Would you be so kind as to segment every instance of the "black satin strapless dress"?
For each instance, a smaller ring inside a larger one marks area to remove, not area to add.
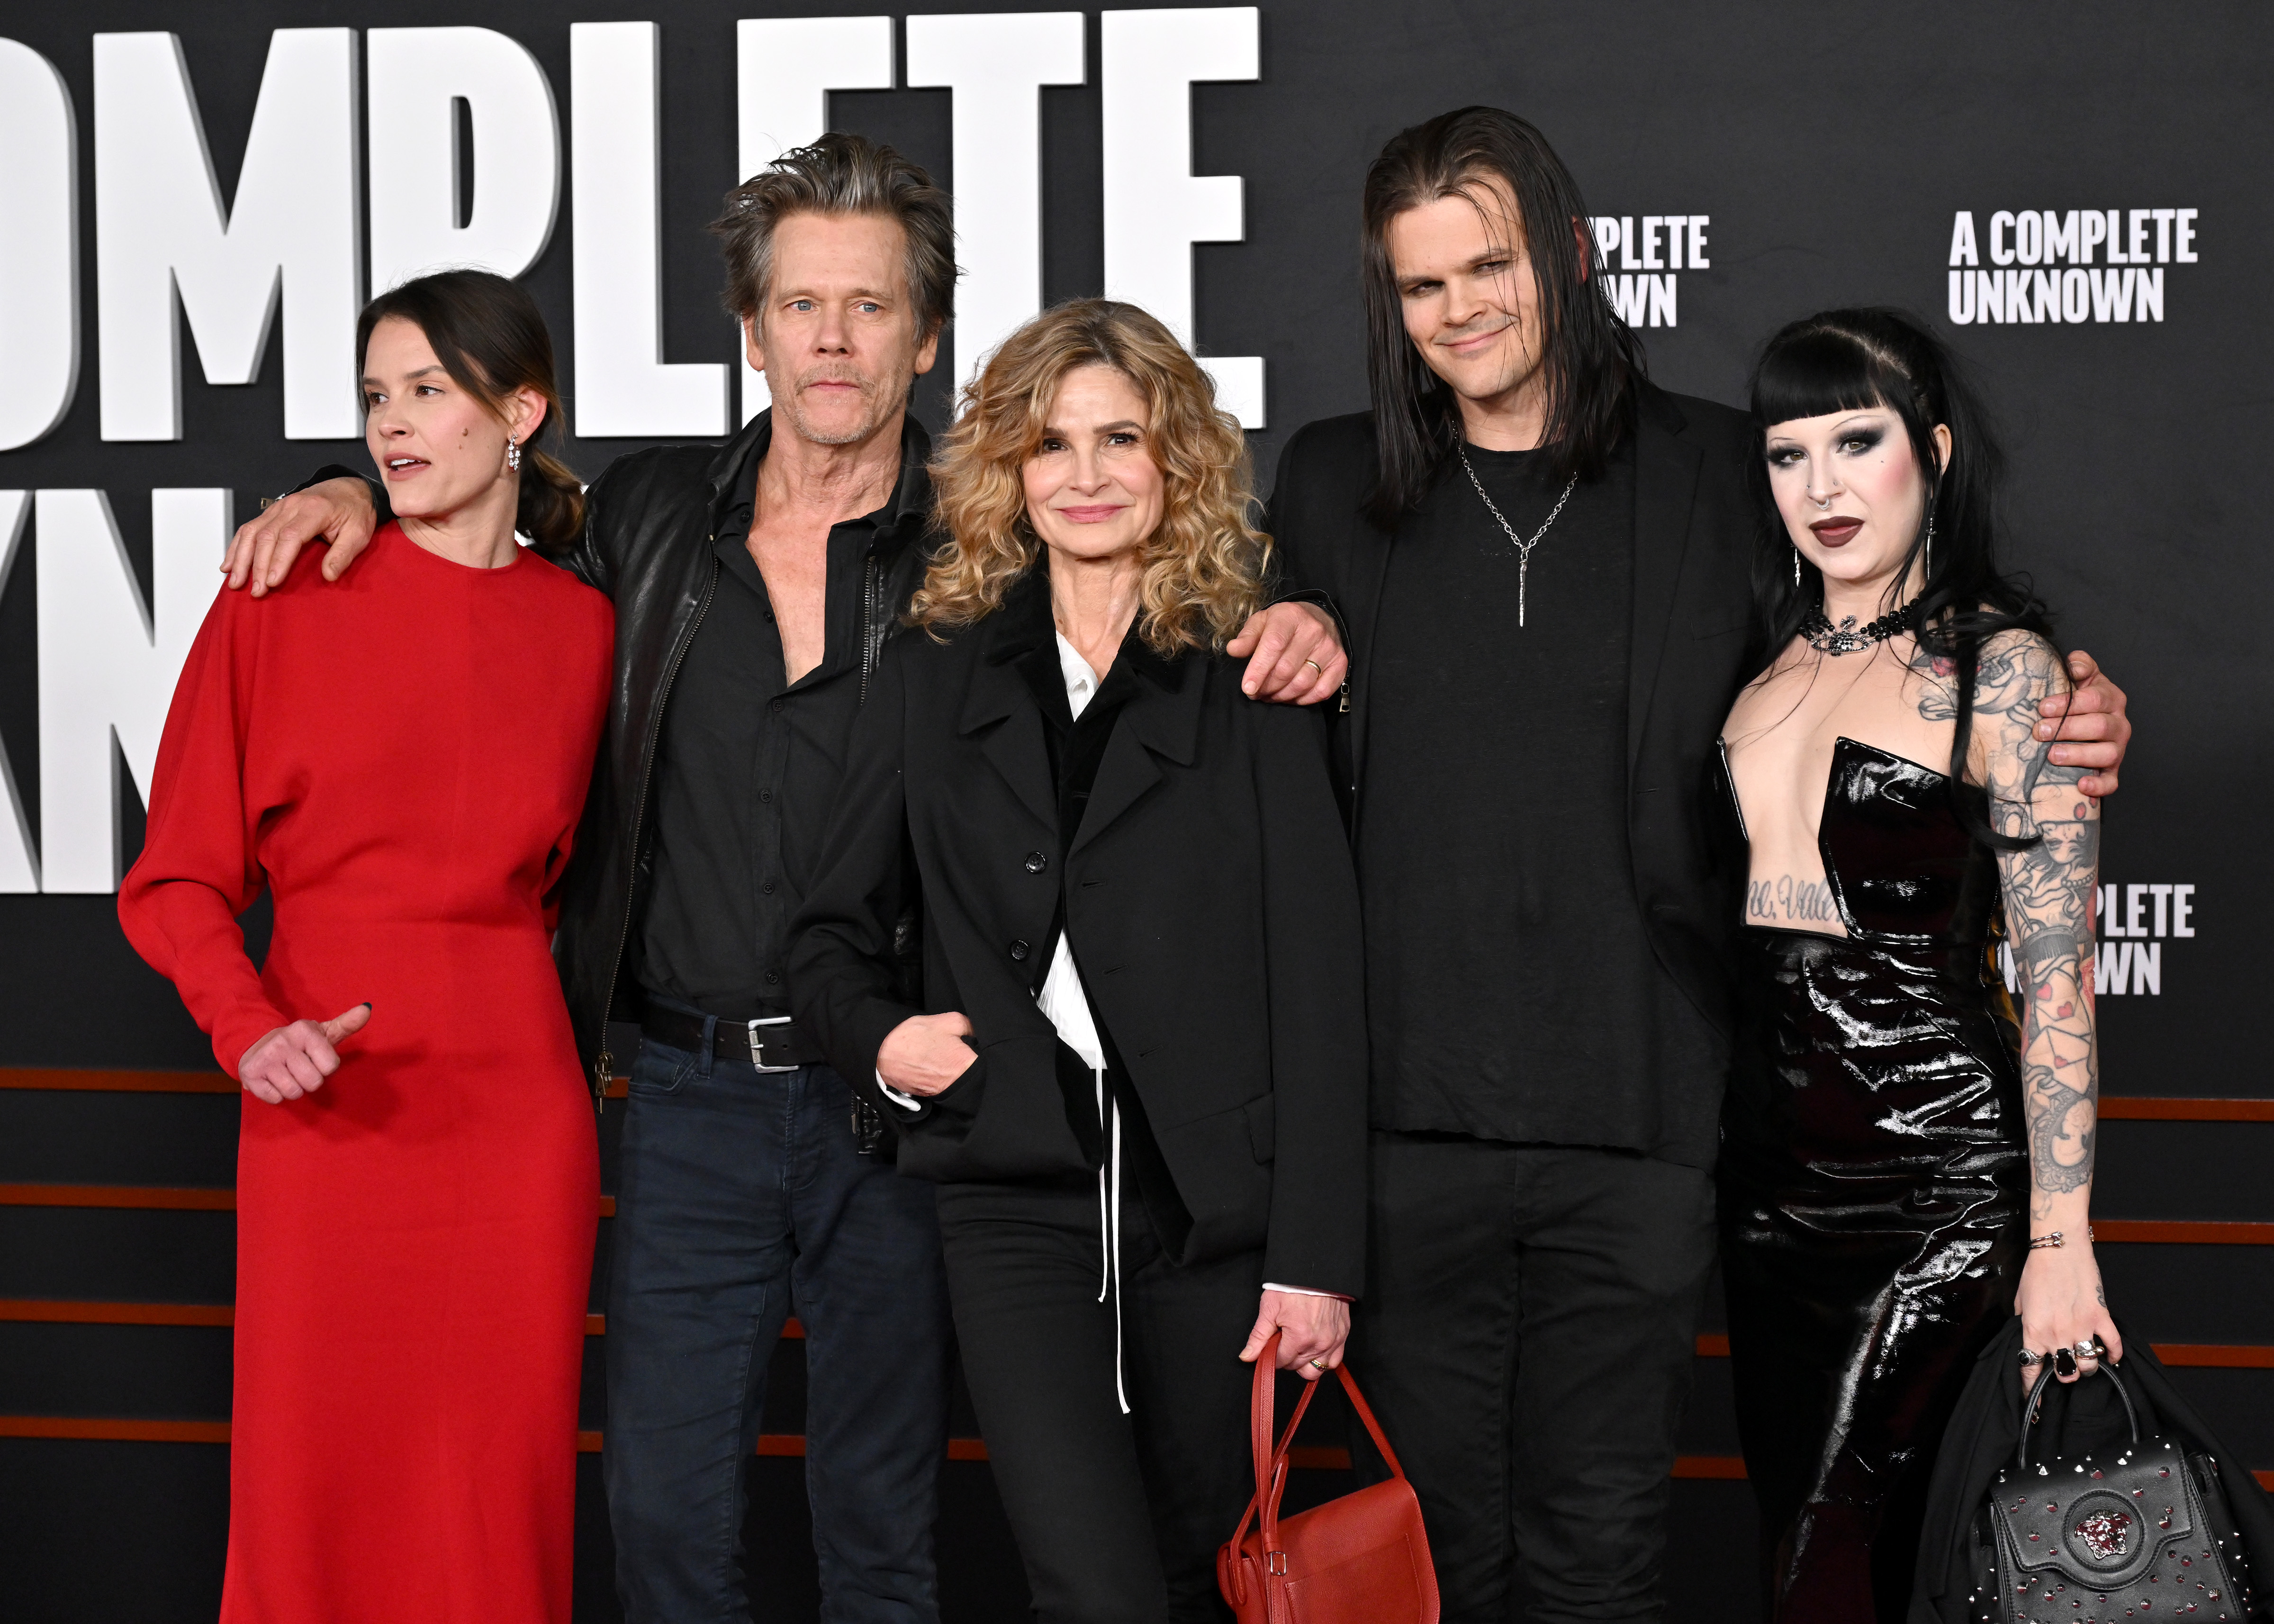
[[[1848,937],[1746,925],[1736,937],[1743,1027],[1724,1111],[1719,1195],[1736,1406],[1746,1465],[1760,1508],[1768,1616],[1782,1624],[1896,1624],[1905,1614],[1933,1453],[1980,1349],[2011,1313],[2028,1237],[2026,1147],[2014,1013],[1992,956],[2001,913],[1995,855],[1971,837],[1954,809],[1945,774],[1844,737],[1837,742],[1818,838],[1829,888]],[[1723,754],[1729,809],[1743,822]]]

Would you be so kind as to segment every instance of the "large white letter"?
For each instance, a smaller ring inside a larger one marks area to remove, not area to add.
[[[1260,78],[1259,12],[1254,7],[1105,11],[1102,17],[1104,294],[1140,304],[1161,320],[1189,347],[1195,339],[1193,243],[1240,240],[1244,235],[1242,177],[1192,176],[1191,84]],[[1206,358],[1201,363],[1216,381],[1219,403],[1249,429],[1264,426],[1264,362],[1261,357]]]
[[[1042,308],[1041,86],[1085,83],[1084,22],[1081,12],[912,16],[907,20],[908,86],[952,89],[953,194],[959,253],[965,274],[956,301],[954,342],[959,371],[968,380],[993,347]]]
[[[151,492],[155,614],[145,599],[102,490],[41,490],[37,494],[37,615],[43,889],[50,893],[111,891],[122,876],[113,740],[146,800],[163,723],[183,663],[222,579],[216,570],[230,533],[230,493],[221,489],[155,489]]]
[[[0,39],[0,450],[18,448],[41,440],[58,424],[74,396],[79,365],[78,237],[75,124],[67,86],[50,62],[15,41]],[[0,508],[0,561],[8,556],[7,512]],[[0,832],[0,891],[8,890],[4,832]]]
[[[370,29],[367,96],[371,150],[372,287],[381,292],[430,269],[474,266],[511,277],[527,269],[545,250],[555,221],[559,187],[559,134],[552,89],[540,65],[517,41],[475,26]],[[457,100],[467,102],[472,140],[472,198],[460,198]]]
[[[658,26],[651,21],[571,25],[571,171],[575,304],[575,417],[576,432],[583,437],[717,436],[727,426],[727,367],[720,363],[663,363],[658,92]]]
[[[576,433],[599,439],[650,434],[718,434],[726,429],[726,366],[717,362],[664,362],[664,299],[662,296],[662,182],[658,167],[656,23],[571,23],[568,26],[568,192],[576,215]]]
[[[256,377],[282,284],[284,432],[289,439],[353,438],[361,432],[352,338],[358,304],[355,35],[350,29],[281,29],[274,32],[232,206],[224,209],[178,40],[169,33],[94,34],[95,153],[102,436],[106,441],[181,439],[180,361],[173,295],[177,290],[209,384],[246,384]]]
[[[39,891],[37,855],[4,741],[0,740],[0,893],[31,893]],[[4,591],[31,505],[30,492],[0,490],[0,594]]]
[[[811,143],[828,130],[826,96],[830,90],[890,89],[895,81],[892,21],[889,16],[867,17],[743,19],[737,23],[738,152],[740,172],[746,178],[756,175],[784,153]],[[747,423],[770,402],[764,374],[749,367],[746,357],[741,365],[742,420]]]

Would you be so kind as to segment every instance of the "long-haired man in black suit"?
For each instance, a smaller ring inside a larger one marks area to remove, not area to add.
[[[1374,1132],[1368,1297],[1357,1320],[1355,1361],[1424,1504],[1448,1621],[1584,1620],[1660,1619],[1668,1485],[1713,1234],[1712,1175],[1731,1017],[1720,945],[1739,907],[1701,801],[1719,725],[1747,665],[1755,518],[1743,461],[1759,451],[1743,414],[1650,384],[1638,342],[1593,281],[1586,213],[1570,174],[1533,127],[1500,109],[1465,108],[1398,134],[1373,165],[1364,189],[1364,276],[1372,412],[1310,424],[1284,449],[1269,523],[1292,583],[1329,596],[1344,618],[1351,668],[1339,740],[1365,908]],[[2056,759],[2096,770],[2086,793],[2111,792],[2128,733],[2121,695],[2076,655],[2079,688]]]

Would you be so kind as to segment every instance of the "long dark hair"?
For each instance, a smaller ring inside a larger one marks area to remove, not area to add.
[[[1888,307],[1826,311],[1788,325],[1769,340],[1753,370],[1749,394],[1757,440],[1750,462],[1761,525],[1751,568],[1756,619],[1753,670],[1772,662],[1822,603],[1823,576],[1796,548],[1771,492],[1760,437],[1777,423],[1844,411],[1884,408],[1902,422],[1925,486],[1924,518],[1883,605],[1889,611],[1924,553],[1928,566],[1923,590],[1909,609],[1909,625],[1924,653],[1951,662],[1956,687],[1955,726],[1948,775],[1955,793],[1965,781],[1982,644],[2000,632],[2019,629],[2055,643],[2049,613],[2026,579],[2001,571],[1999,560],[1998,494],[2005,462],[1994,425],[1974,383],[1954,353],[1924,323]],[[1962,817],[1977,837],[2000,847],[2025,845],[1991,832],[1972,796],[1958,796]],[[1946,467],[1939,463],[1932,431],[1946,425],[1952,443]]]
[[[452,380],[501,415],[505,398],[525,387],[542,395],[547,409],[538,429],[523,446],[516,529],[543,549],[557,549],[573,542],[583,526],[583,487],[572,470],[537,442],[558,438],[562,414],[549,331],[534,301],[517,282],[486,271],[454,268],[410,280],[371,300],[358,317],[356,343],[359,369],[373,329],[383,319],[402,319],[418,327]]]
[[[1548,417],[1542,445],[1550,452],[1554,479],[1597,476],[1628,425],[1634,381],[1645,372],[1640,347],[1624,321],[1613,311],[1574,233],[1588,219],[1577,184],[1541,133],[1525,120],[1502,109],[1472,105],[1403,131],[1387,144],[1367,174],[1363,193],[1362,285],[1367,330],[1367,363],[1379,462],[1377,481],[1365,500],[1367,515],[1386,529],[1419,501],[1460,440],[1460,416],[1452,390],[1428,368],[1406,334],[1388,237],[1395,216],[1440,199],[1474,193],[1480,184],[1500,179],[1514,195],[1538,291]]]

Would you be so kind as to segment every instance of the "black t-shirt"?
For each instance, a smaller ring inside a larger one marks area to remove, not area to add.
[[[1512,1141],[1618,1147],[1710,1166],[1714,1124],[1682,1102],[1718,1097],[1715,1034],[1655,959],[1636,895],[1628,848],[1628,702],[1634,558],[1634,480],[1630,442],[1597,480],[1581,483],[1530,556],[1525,624],[1518,628],[1518,552],[1456,460],[1395,536],[1374,639],[1359,838],[1375,1125]],[[1562,485],[1546,477],[1543,455],[1468,448],[1468,460],[1510,525],[1528,539],[1553,510]]]

